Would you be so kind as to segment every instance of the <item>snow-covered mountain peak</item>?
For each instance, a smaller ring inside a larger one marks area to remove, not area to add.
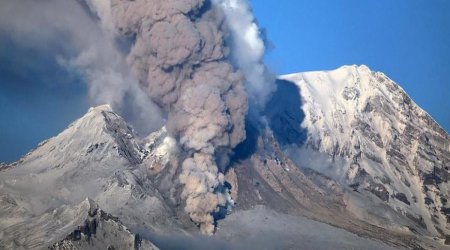
[[[90,108],[84,116],[74,122],[66,129],[58,135],[39,144],[37,148],[25,156],[17,163],[23,164],[29,162],[35,162],[40,159],[43,161],[51,162],[57,166],[61,167],[61,164],[76,161],[81,161],[88,158],[93,158],[100,161],[107,155],[116,155],[126,159],[131,163],[138,163],[142,161],[143,155],[143,150],[137,141],[132,129],[120,116],[113,112],[110,105],[101,105],[101,106]],[[41,167],[46,166],[45,164],[36,163]]]
[[[343,145],[349,138],[354,137],[354,124],[362,122],[369,123],[379,134],[380,138],[375,138],[375,145],[379,148],[393,140],[396,133],[404,133],[409,120],[413,117],[420,118],[441,136],[448,137],[448,135],[428,114],[415,104],[402,88],[381,72],[373,72],[366,65],[354,66],[344,66],[332,71],[320,71],[294,74],[282,76],[281,79],[296,83],[300,88],[302,99],[302,107],[305,112],[306,118],[303,122],[303,127],[308,127],[311,133],[327,134],[331,131],[340,131],[332,136],[323,135],[325,140],[321,145],[326,152],[331,152],[337,143]]]
[[[299,90],[301,102],[293,105],[301,106],[304,118],[295,129],[308,134],[302,150],[294,150],[290,152],[300,166],[314,169],[325,174],[346,185],[350,185],[356,190],[367,190],[378,198],[431,232],[437,234],[447,230],[446,222],[450,215],[449,205],[446,200],[449,194],[450,137],[427,113],[414,103],[402,88],[383,73],[371,71],[367,66],[352,65],[329,71],[309,72],[282,76],[281,79],[295,84]],[[326,154],[321,156],[312,154],[309,150]],[[325,160],[328,156],[330,161]]]

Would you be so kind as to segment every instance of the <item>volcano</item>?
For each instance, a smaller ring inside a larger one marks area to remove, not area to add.
[[[382,73],[371,71],[367,66],[344,66],[336,70],[301,73],[278,77],[276,91],[268,102],[260,120],[246,120],[246,140],[234,149],[229,169],[223,170],[225,187],[235,206],[219,207],[214,216],[216,228],[213,236],[198,236],[198,226],[184,210],[186,200],[181,198],[183,184],[179,180],[180,171],[178,167],[183,156],[176,139],[172,138],[165,127],[145,137],[137,135],[133,128],[108,105],[94,107],[60,134],[43,142],[35,149],[14,163],[0,165],[0,249],[126,249],[208,249],[212,247],[227,249],[330,249],[415,249],[444,248],[450,234],[447,222],[450,217],[449,190],[450,136],[394,82]]]

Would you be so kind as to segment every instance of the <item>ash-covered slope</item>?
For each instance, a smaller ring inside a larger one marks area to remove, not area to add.
[[[403,225],[418,231],[422,234],[444,237],[449,234],[450,206],[449,198],[450,136],[395,83],[382,73],[372,71],[365,66],[345,66],[333,71],[301,73],[283,76],[279,91],[285,91],[289,88],[294,89],[299,93],[298,98],[285,98],[281,100],[272,100],[268,115],[272,127],[278,140],[283,146],[284,151],[315,180],[322,173],[338,182],[344,189],[353,190],[346,195],[347,208],[360,218],[374,224],[389,228],[397,228]],[[278,111],[269,112],[272,108]],[[413,222],[413,228],[408,222]]]

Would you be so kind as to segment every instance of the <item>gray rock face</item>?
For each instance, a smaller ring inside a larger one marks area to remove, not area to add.
[[[396,193],[394,196],[394,198],[399,200],[403,202],[408,205],[410,205],[411,204],[404,193]]]
[[[356,88],[352,87],[345,87],[343,92],[342,93],[343,98],[347,100],[354,100],[358,99],[360,95],[360,91]]]

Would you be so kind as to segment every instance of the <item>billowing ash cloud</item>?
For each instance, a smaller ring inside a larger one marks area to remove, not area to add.
[[[45,51],[49,54],[54,55],[60,65],[83,76],[89,88],[89,95],[93,105],[109,103],[117,110],[124,108],[126,96],[130,100],[128,109],[134,110],[134,116],[129,118],[136,122],[140,122],[141,127],[148,131],[159,128],[163,121],[158,108],[150,99],[146,93],[141,90],[135,78],[129,69],[124,55],[115,41],[113,30],[113,26],[105,27],[99,26],[96,17],[91,14],[84,2],[73,0],[69,1],[49,0],[36,1],[18,0],[5,0],[0,2],[0,35],[13,40],[17,45]],[[100,1],[96,1],[105,5],[109,1]],[[106,16],[107,12],[97,13]]]
[[[227,158],[232,148],[245,139],[244,121],[248,108],[244,82],[244,75],[229,63],[229,49],[226,45],[226,40],[229,36],[223,12],[209,1],[201,0],[137,0],[133,1],[123,0],[112,0],[113,21],[122,35],[135,36],[136,40],[127,59],[139,81],[148,91],[153,100],[168,112],[168,127],[172,135],[176,137],[187,155],[182,164],[182,170],[179,180],[184,187],[182,195],[186,202],[185,210],[206,235],[214,232],[214,214],[220,206],[227,206],[228,193],[224,191],[224,176],[218,169],[228,165]]]

